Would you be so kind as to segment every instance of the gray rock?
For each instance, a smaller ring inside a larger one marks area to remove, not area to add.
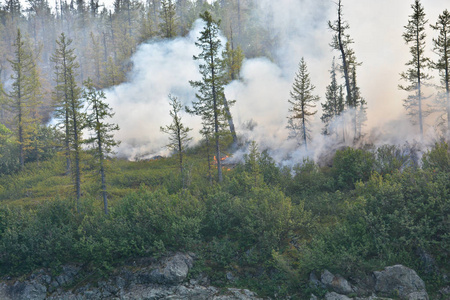
[[[237,280],[237,279],[233,274],[232,272],[227,272],[226,275],[227,280],[233,282]]]
[[[193,258],[187,254],[180,253],[176,253],[175,255],[166,259],[161,266],[154,270],[149,274],[149,281],[162,284],[177,284],[183,282],[186,278],[188,274],[189,270],[193,265]]]
[[[231,288],[227,289],[231,292],[233,298],[230,298],[230,300],[233,299],[240,300],[244,300],[259,299],[255,293],[246,289],[238,289]]]
[[[393,300],[395,299],[387,298],[382,298],[375,296],[369,296],[371,297],[366,297],[362,298],[356,297],[355,300]]]
[[[174,296],[173,294],[170,299],[194,299],[205,300],[212,299],[216,293],[218,293],[217,289],[213,287],[208,287],[196,286],[192,287],[180,286],[176,289]]]
[[[317,296],[316,296],[313,294],[311,294],[310,300],[318,300]]]
[[[446,286],[448,287],[441,288],[439,291],[440,295],[441,295],[442,299],[450,299],[450,286]]]
[[[367,297],[374,296],[375,284],[375,277],[372,273],[371,275],[364,275],[360,277],[352,277],[351,279],[352,285],[355,289],[357,291],[355,291],[359,297],[365,297],[367,298],[360,298],[363,299],[369,299]]]
[[[324,287],[317,276],[314,272],[311,272],[309,277],[310,287],[315,288]]]
[[[428,300],[428,294],[424,291],[420,291],[422,292],[415,292],[408,294],[407,298],[405,299],[412,300]]]
[[[343,277],[338,275],[334,275],[330,272],[328,270],[324,270],[321,275],[321,282],[325,287],[334,291],[337,293],[342,294],[349,294],[355,292],[355,288],[351,286],[349,282],[344,278]]]
[[[325,295],[325,300],[350,300],[352,299],[344,295],[339,294],[334,292],[330,292]]]
[[[52,288],[56,289],[57,288],[65,285],[69,285],[74,282],[74,281],[80,270],[80,267],[79,267],[72,265],[66,265],[62,267],[62,273],[57,276],[54,279],[51,283]]]
[[[2,300],[45,300],[47,293],[47,288],[43,285],[33,280],[29,281],[21,282],[17,281],[12,285],[2,285],[0,288],[0,294]]]
[[[166,289],[159,287],[155,287],[139,285],[134,285],[136,286],[132,286],[130,290],[123,294],[121,297],[122,300],[127,300],[148,299],[148,300],[155,299],[168,299],[167,297],[171,295],[172,293],[170,289]]]
[[[400,265],[394,265],[396,266],[387,267],[382,271],[378,272],[374,272],[376,282],[375,287],[375,291],[377,295],[389,297],[390,296],[397,296],[401,299],[412,300],[429,300],[428,296],[426,292],[425,285],[422,279],[417,275],[415,271],[404,266]]]

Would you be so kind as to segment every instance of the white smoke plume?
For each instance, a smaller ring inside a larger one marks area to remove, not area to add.
[[[134,159],[138,157],[149,157],[165,153],[165,146],[168,142],[168,138],[165,134],[160,132],[160,126],[169,125],[172,121],[169,113],[170,107],[168,101],[168,94],[178,97],[184,105],[190,104],[195,97],[195,93],[188,80],[199,80],[198,67],[192,56],[199,53],[195,43],[198,34],[203,25],[198,20],[189,36],[169,40],[150,41],[141,45],[132,58],[133,68],[127,82],[106,91],[106,97],[111,104],[116,114],[114,120],[121,128],[115,137],[122,142],[117,151],[119,156]],[[184,113],[182,120],[190,127],[198,128],[200,121]]]
[[[321,110],[320,103],[311,128],[313,139],[307,152],[293,140],[287,140],[288,135],[287,124],[289,92],[301,57],[305,58],[316,93],[324,101],[325,89],[330,80],[329,73],[333,56],[338,60],[339,53],[332,52],[329,45],[332,34],[328,28],[327,21],[336,19],[336,3],[331,0],[258,0],[257,9],[252,12],[257,20],[269,28],[276,42],[273,61],[263,57],[245,60],[241,72],[241,80],[233,82],[226,87],[227,98],[237,100],[232,110],[238,133],[246,139],[256,141],[261,149],[271,149],[270,154],[278,161],[288,165],[299,163],[306,157],[318,158],[336,143],[320,135],[323,125],[320,121]],[[352,46],[359,61],[363,63],[358,70],[358,78],[362,96],[368,101],[368,122],[363,130],[375,145],[389,144],[402,144],[406,141],[418,140],[416,128],[410,124],[401,102],[407,95],[398,89],[400,73],[406,70],[405,64],[410,58],[408,46],[404,44],[402,34],[410,14],[412,1],[401,1],[381,0],[377,1],[343,0],[345,20],[350,24],[349,33],[355,42]],[[166,41],[150,41],[140,47],[132,59],[134,67],[127,82],[107,91],[107,97],[116,112],[115,120],[122,128],[116,136],[122,143],[118,150],[119,155],[131,158],[138,156],[150,156],[165,153],[164,146],[167,142],[167,136],[159,132],[159,127],[171,123],[167,98],[169,93],[180,98],[183,104],[189,105],[195,97],[195,91],[188,82],[199,78],[198,67],[191,57],[199,51],[194,43],[202,25],[198,20],[189,36]],[[429,22],[434,24],[437,17],[448,5],[448,0],[422,0]],[[194,128],[195,139],[199,140],[200,119],[184,114],[183,119],[186,125]],[[433,122],[429,122],[425,133],[430,141],[436,138],[433,129]],[[431,29],[426,29],[429,36],[427,52],[433,58],[431,39],[434,33]]]

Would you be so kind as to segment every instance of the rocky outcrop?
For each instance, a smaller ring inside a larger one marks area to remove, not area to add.
[[[9,300],[9,299],[13,300],[17,299],[24,300],[42,300],[46,299],[47,292],[47,288],[43,285],[33,280],[28,282],[22,282],[16,281],[13,285],[4,284],[4,283],[0,285],[0,299]]]
[[[225,290],[209,286],[207,278],[201,277],[187,281],[188,274],[194,263],[194,254],[176,253],[158,261],[148,259],[133,263],[118,270],[106,280],[81,284],[84,275],[80,266],[69,265],[63,266],[60,274],[53,276],[48,272],[41,270],[34,273],[25,280],[0,283],[0,300],[76,300],[99,299],[130,300],[139,299],[208,300],[254,300],[259,299],[255,293],[247,290],[229,288]]]
[[[0,300],[83,300],[96,299],[126,300],[143,299],[200,300],[253,300],[260,299],[255,293],[244,289],[220,289],[209,285],[208,277],[200,275],[193,279],[188,279],[189,272],[194,264],[194,254],[176,253],[159,260],[149,258],[131,262],[115,271],[109,278],[101,280],[89,280],[89,274],[78,265],[67,265],[63,266],[60,273],[55,275],[45,270],[38,270],[23,281],[9,279],[4,282],[0,282]],[[353,278],[349,280],[325,270],[318,276],[311,272],[310,279],[311,287],[329,291],[321,298],[311,294],[310,300],[392,300],[392,298],[407,300],[429,300],[424,283],[414,271],[401,265],[395,265],[373,273],[364,278]],[[440,290],[444,300],[448,297],[450,288]],[[229,277],[234,277],[227,274],[228,282],[234,282]]]
[[[396,265],[383,269],[385,270],[373,273],[376,279],[375,292],[381,296],[396,296],[401,298],[399,299],[416,300],[428,300],[428,296],[425,287],[424,281],[417,275],[415,271],[404,266],[400,265]]]
[[[382,297],[393,297],[405,300],[429,300],[423,280],[418,276],[414,270],[401,265],[396,265],[388,267],[381,271],[377,271],[365,278],[360,278],[352,281],[352,284],[340,275],[335,275],[325,269],[321,274],[320,279],[313,272],[310,276],[310,286],[317,288],[324,288],[330,291],[325,296],[324,300],[345,300],[350,299],[359,300],[392,299]],[[315,295],[310,299],[318,299]]]

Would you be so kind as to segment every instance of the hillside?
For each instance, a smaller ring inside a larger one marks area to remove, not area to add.
[[[416,270],[424,278],[430,295],[438,295],[438,290],[447,284],[446,279],[449,269],[448,235],[450,156],[447,144],[441,143],[423,155],[421,168],[415,167],[407,156],[399,156],[398,148],[388,146],[372,151],[347,148],[336,152],[331,167],[320,167],[311,161],[305,161],[291,170],[278,168],[266,152],[261,153],[255,149],[244,161],[225,173],[223,185],[211,185],[206,177],[194,175],[207,171],[204,164],[192,150],[190,164],[194,172],[185,190],[181,185],[175,157],[136,162],[113,160],[109,161],[111,200],[110,214],[104,215],[95,178],[86,176],[83,181],[82,211],[74,213],[74,199],[66,194],[71,180],[60,171],[64,169],[61,159],[57,157],[39,166],[31,165],[15,175],[1,177],[1,191],[0,266],[3,275],[23,274],[38,268],[55,268],[68,263],[82,264],[95,273],[106,275],[109,270],[137,257],[159,257],[168,251],[192,251],[199,257],[193,272],[205,272],[215,286],[228,286],[225,274],[234,274],[233,286],[253,289],[261,295],[293,296],[303,299],[296,286],[307,285],[310,271],[326,269],[346,276],[362,274],[396,264],[403,264]]]

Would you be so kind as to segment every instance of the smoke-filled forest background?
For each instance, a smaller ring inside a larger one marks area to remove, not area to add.
[[[398,263],[414,269],[424,280],[431,299],[448,299],[450,266],[450,149],[450,101],[448,68],[450,64],[450,17],[448,0],[279,0],[153,1],[117,0],[113,2],[84,1],[8,0],[0,3],[0,278],[35,278],[32,272],[45,267],[52,274],[60,274],[63,265],[76,263],[82,270],[69,290],[87,283],[93,288],[98,277],[108,277],[117,268],[139,259],[157,259],[174,252],[194,252],[196,259],[188,278],[216,286],[250,288],[263,297],[275,299],[309,299],[313,293],[321,300],[328,291],[325,286],[310,285],[311,272],[321,273],[325,269],[347,277],[356,287],[347,297],[371,297],[372,272]],[[378,295],[396,298],[401,290]],[[55,288],[47,285],[49,295]]]
[[[197,65],[191,57],[199,52],[194,43],[202,24],[197,22],[199,13],[208,8],[216,19],[220,20],[224,46],[226,41],[241,49],[245,58],[235,79],[226,86],[226,97],[237,101],[232,111],[239,133],[269,148],[278,148],[276,155],[280,161],[292,155],[297,162],[307,155],[316,158],[330,147],[321,135],[324,125],[320,120],[327,86],[330,82],[333,56],[336,60],[336,70],[341,66],[340,53],[330,47],[333,35],[327,23],[337,18],[337,5],[332,1],[217,1],[210,4],[205,1],[175,1],[171,18],[174,23],[168,38],[164,28],[167,21],[160,1],[117,1],[113,3],[83,2],[9,1],[3,5],[1,39],[1,81],[5,91],[10,91],[12,85],[10,60],[14,54],[14,41],[19,27],[35,57],[42,89],[42,102],[39,108],[42,124],[51,123],[53,111],[54,64],[51,60],[59,34],[63,32],[70,38],[80,67],[77,79],[80,84],[90,77],[96,87],[107,91],[107,99],[116,113],[114,120],[122,128],[116,135],[122,142],[117,153],[126,158],[149,157],[163,153],[167,138],[158,128],[170,121],[167,94],[175,94],[183,104],[189,105],[195,98],[195,91],[188,82],[199,77]],[[351,26],[346,32],[354,43],[350,45],[358,64],[356,74],[361,96],[367,104],[367,118],[362,125],[362,134],[369,143],[380,145],[387,143],[402,144],[406,141],[420,140],[418,126],[412,126],[403,105],[408,93],[399,89],[400,73],[407,71],[406,63],[410,60],[409,49],[402,37],[412,11],[408,1],[366,3],[362,1],[345,1],[343,5],[343,20]],[[302,151],[293,156],[297,144],[288,138],[289,94],[301,57],[305,58],[312,84],[316,86],[314,93],[321,98],[317,104],[318,113],[311,118],[312,146],[308,152]],[[425,91],[424,111],[430,112],[425,121],[425,142],[434,142],[446,131],[442,121],[443,106],[438,104],[440,77],[437,71],[425,66],[425,71],[434,77],[428,81]],[[431,28],[445,8],[445,1],[423,1],[427,19],[425,57],[437,62],[438,54],[434,53],[432,39],[438,37],[438,31]],[[7,100],[4,96],[0,123],[11,124],[11,114],[8,114]],[[186,115],[187,125],[194,128],[194,136],[200,128],[199,120]],[[338,84],[344,84],[343,73],[337,70]],[[347,145],[353,144],[353,138],[347,138]],[[344,116],[335,125],[346,121]]]

